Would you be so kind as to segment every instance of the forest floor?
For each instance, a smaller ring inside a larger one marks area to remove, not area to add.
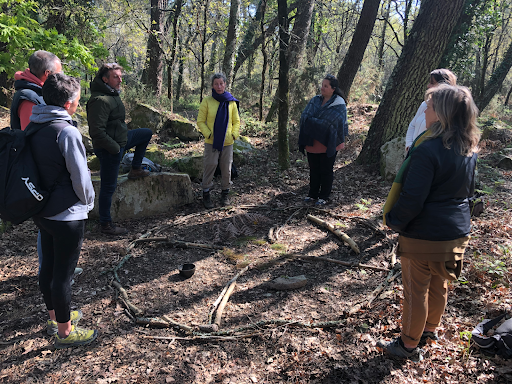
[[[36,226],[30,221],[8,229],[0,238],[0,383],[428,383],[512,383],[512,364],[500,357],[484,355],[469,339],[470,331],[484,318],[492,318],[512,308],[509,286],[512,244],[511,209],[512,172],[493,168],[493,153],[505,145],[496,141],[483,142],[479,169],[485,212],[473,220],[472,239],[465,256],[461,280],[449,284],[448,304],[439,333],[439,341],[425,345],[422,362],[389,358],[376,346],[377,340],[399,336],[402,295],[401,277],[397,277],[367,306],[371,294],[386,278],[389,272],[365,268],[352,268],[326,261],[296,259],[292,256],[324,257],[351,263],[360,263],[387,269],[391,268],[391,252],[397,234],[382,226],[381,211],[390,186],[377,172],[354,163],[375,109],[364,105],[351,107],[351,135],[347,147],[337,156],[332,203],[321,212],[301,201],[307,192],[309,173],[306,158],[295,150],[291,152],[291,168],[285,172],[278,172],[276,145],[267,133],[250,139],[256,149],[238,169],[240,175],[233,184],[230,209],[203,210],[197,179],[193,183],[197,202],[157,217],[118,223],[130,229],[129,236],[114,238],[101,235],[96,221],[89,220],[79,265],[84,271],[73,286],[72,305],[85,313],[79,325],[99,330],[99,338],[87,347],[56,350],[46,331],[47,314],[37,284]],[[220,330],[233,331],[225,336],[194,336],[176,327],[159,328],[164,317],[191,328],[208,323],[209,311],[228,281],[246,266],[222,314]],[[113,285],[112,269],[124,261],[117,274],[130,302],[142,311],[144,317],[156,319],[149,325],[135,324]],[[142,236],[164,236],[172,240],[219,245],[224,249],[177,248],[162,242],[139,243],[127,254],[128,244]],[[306,214],[318,216],[350,235],[362,251],[359,255],[330,232],[309,221]],[[271,290],[267,283],[276,278],[304,275],[309,282],[302,288],[284,291]],[[202,151],[202,143],[190,143],[168,154],[175,157]],[[181,278],[176,268],[187,262],[196,264],[196,273],[188,279]],[[212,196],[218,207],[218,179]],[[361,217],[377,225],[375,230]]]

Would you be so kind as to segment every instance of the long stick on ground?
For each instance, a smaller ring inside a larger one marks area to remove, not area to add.
[[[213,249],[221,250],[224,248],[216,245],[208,244],[194,243],[177,240],[170,239],[166,237],[154,237],[150,238],[137,239],[133,243],[153,242],[154,241],[165,242],[169,243],[173,245],[185,247],[190,248]]]
[[[229,298],[232,293],[233,292],[236,285],[236,281],[233,281],[230,285],[217,309],[214,324],[216,324],[219,328],[220,326],[222,314]]]
[[[126,291],[121,285],[121,284],[114,280],[113,282],[112,280],[112,285],[118,290],[124,302],[127,306],[130,311],[136,316],[137,316],[143,313],[144,312],[131,303],[129,299]]]
[[[325,228],[332,232],[346,243],[358,254],[360,254],[360,252],[359,248],[355,242],[345,233],[338,229],[337,229],[331,224],[315,216],[309,214],[308,213],[307,218]]]
[[[213,314],[216,310],[219,304],[222,300],[225,295],[226,295],[227,291],[232,284],[233,283],[244,273],[247,271],[250,265],[248,265],[242,269],[227,283],[219,296],[212,306],[212,307],[209,312],[208,319],[208,324],[212,324],[212,320]],[[229,294],[228,297],[229,299]]]
[[[370,269],[380,271],[389,271],[389,269],[381,267],[373,266],[364,264],[352,263],[328,258],[324,257],[306,256],[298,255],[287,255],[287,257],[305,260],[314,261],[323,261],[330,262],[342,265],[349,267],[355,267],[363,269]]]
[[[400,264],[396,264],[392,270],[389,273],[385,280],[372,292],[368,301],[366,305],[368,307],[370,307],[374,299],[378,297],[378,296],[384,289],[387,286],[401,274]]]

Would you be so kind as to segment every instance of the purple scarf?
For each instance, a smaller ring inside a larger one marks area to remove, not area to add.
[[[229,112],[229,105],[230,101],[234,101],[238,103],[239,101],[226,91],[222,94],[218,94],[213,88],[212,90],[212,97],[220,103],[217,112],[214,124],[213,135],[213,148],[222,151],[224,144],[228,124]]]

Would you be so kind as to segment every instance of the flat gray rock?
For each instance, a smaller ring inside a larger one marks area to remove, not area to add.
[[[307,279],[303,274],[298,276],[290,277],[280,277],[268,283],[267,286],[268,288],[276,290],[288,290],[297,289],[303,287],[307,284]]]

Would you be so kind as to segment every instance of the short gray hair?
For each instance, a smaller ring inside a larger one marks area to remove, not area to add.
[[[211,77],[211,84],[213,87],[213,83],[215,79],[221,79],[225,82],[223,83],[227,83],[227,79],[225,75],[222,73],[214,73]]]
[[[56,70],[56,64],[60,63],[60,59],[53,53],[42,50],[38,50],[31,55],[28,61],[29,69],[36,77],[41,77],[47,70],[54,74]]]

